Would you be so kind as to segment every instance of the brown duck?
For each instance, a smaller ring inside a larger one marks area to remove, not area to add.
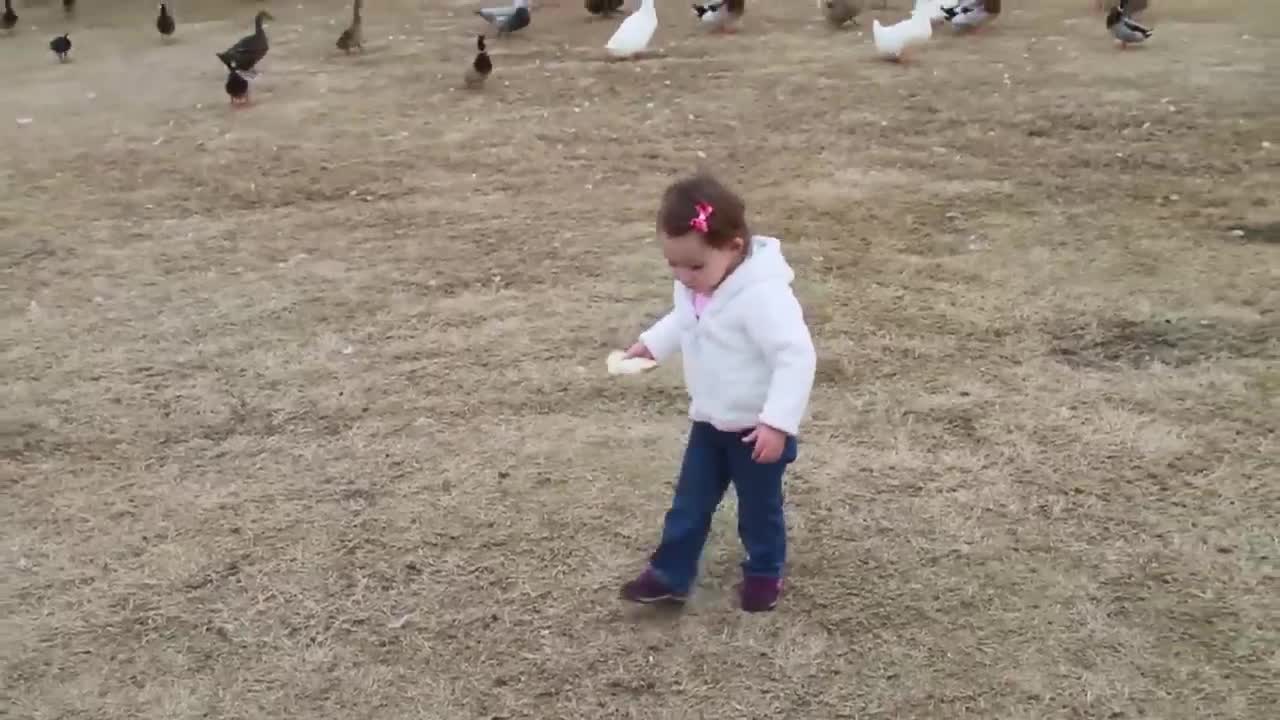
[[[584,0],[584,7],[590,14],[602,17],[608,17],[619,11],[624,3],[624,0]]]
[[[478,52],[471,65],[467,70],[464,77],[465,86],[469,89],[481,89],[493,69],[492,61],[486,50],[484,35],[478,35],[477,40],[477,48]]]
[[[17,25],[18,17],[12,6],[12,0],[5,0],[5,9],[3,14],[0,18],[0,28],[6,31],[10,31]]]
[[[352,22],[340,35],[336,44],[338,48],[349,54],[352,49],[358,49],[363,53],[363,37],[361,12],[363,0],[354,0]]]

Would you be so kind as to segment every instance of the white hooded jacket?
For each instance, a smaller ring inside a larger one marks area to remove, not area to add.
[[[779,240],[757,235],[751,239],[750,253],[713,293],[700,318],[695,315],[692,291],[677,280],[674,284],[674,309],[639,336],[641,341],[659,363],[679,349],[682,353],[684,375],[691,401],[689,415],[692,420],[708,422],[723,430],[743,430],[762,423],[795,436],[806,412],[814,378],[816,361],[815,350],[799,303],[790,286],[795,275],[781,253]]]

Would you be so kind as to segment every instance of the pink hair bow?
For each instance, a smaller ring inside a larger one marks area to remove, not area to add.
[[[711,205],[699,202],[695,206],[698,215],[690,220],[690,226],[694,229],[704,234],[708,232],[708,220],[715,210]]]

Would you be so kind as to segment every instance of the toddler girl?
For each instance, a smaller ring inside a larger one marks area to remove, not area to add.
[[[626,354],[662,361],[680,349],[689,396],[692,425],[671,507],[666,514],[661,540],[645,571],[622,588],[622,597],[633,602],[683,601],[691,589],[714,512],[730,483],[735,486],[739,508],[738,531],[746,553],[741,598],[743,610],[755,612],[774,609],[781,591],[786,548],[782,482],[785,467],[797,457],[796,436],[809,399],[815,371],[815,351],[800,306],[789,285],[795,275],[783,257],[778,239],[751,235],[746,222],[744,201],[712,177],[701,175],[675,183],[664,193],[658,217],[663,253],[674,274],[674,309],[642,334]]]

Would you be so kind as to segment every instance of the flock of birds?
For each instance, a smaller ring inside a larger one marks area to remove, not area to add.
[[[877,52],[886,59],[904,61],[907,49],[930,39],[934,22],[944,22],[960,29],[978,29],[1001,15],[1002,0],[916,0],[910,17],[887,27],[875,19],[871,30]],[[265,10],[256,13],[253,33],[242,38],[225,51],[215,54],[228,70],[225,89],[235,108],[249,103],[249,79],[258,76],[254,68],[270,50],[264,23],[275,18]],[[607,42],[604,49],[614,58],[633,58],[646,54],[658,25],[654,0],[640,0],[640,7],[625,18]],[[1122,48],[1145,41],[1153,32],[1132,17],[1147,9],[1150,0],[1105,0],[1116,3],[1107,14],[1106,27]],[[691,3],[698,22],[707,30],[734,33],[745,12],[745,0],[715,0],[706,4]],[[499,37],[520,31],[531,24],[530,0],[512,0],[513,5],[481,9],[474,11],[494,28]],[[863,0],[816,0],[828,23],[837,28],[857,23],[856,18],[863,10]],[[464,88],[480,89],[494,69],[482,35],[477,36],[477,54],[464,75]],[[351,22],[338,38],[335,46],[345,52],[363,51],[362,0],[353,0]],[[625,0],[584,0],[584,8],[592,15],[608,17],[620,11]],[[173,36],[177,24],[166,3],[160,3],[155,28],[165,39]],[[48,45],[61,63],[66,61],[73,45],[68,33],[54,38]],[[5,0],[5,12],[0,18],[0,30],[11,32],[19,20],[10,0]],[[75,0],[62,0],[64,12],[73,13]]]
[[[894,61],[905,61],[909,48],[929,40],[932,36],[933,23],[943,21],[958,29],[978,30],[1000,15],[1002,8],[1002,0],[917,0],[909,18],[885,27],[877,20],[873,22],[872,31],[874,45],[881,56]],[[1106,18],[1106,27],[1122,48],[1145,41],[1152,35],[1152,30],[1135,20],[1132,15],[1147,10],[1150,0],[1119,0],[1110,9]],[[838,26],[852,19],[858,13],[857,0],[818,0],[820,7],[824,7],[829,21]]]

